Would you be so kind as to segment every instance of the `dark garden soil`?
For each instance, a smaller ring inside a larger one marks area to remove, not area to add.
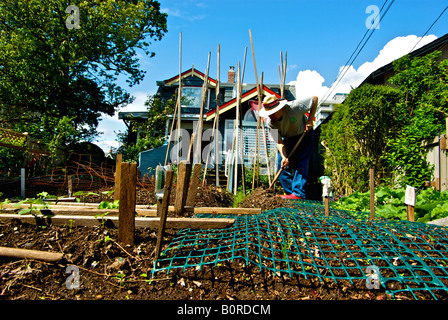
[[[203,266],[201,270],[190,268],[186,270],[176,269],[168,274],[161,272],[152,278],[151,271],[154,261],[154,251],[156,243],[156,231],[147,229],[136,229],[134,247],[123,246],[117,242],[117,229],[102,227],[91,227],[49,226],[44,228],[14,220],[7,222],[0,222],[0,246],[31,249],[64,253],[64,257],[59,263],[48,263],[35,260],[22,260],[0,257],[0,300],[125,300],[129,299],[174,300],[200,299],[211,300],[275,300],[279,299],[288,300],[343,300],[363,299],[382,300],[391,298],[382,290],[367,290],[364,280],[352,284],[348,281],[321,281],[317,278],[295,275],[291,276],[273,273],[245,263],[239,260],[223,263],[218,266]],[[233,196],[213,186],[200,188],[195,206],[231,207],[233,203]],[[285,206],[286,201],[276,197],[273,192],[259,188],[241,203],[239,207],[257,207],[265,210]],[[65,271],[70,264],[79,268],[80,285],[78,289],[68,289],[66,281],[71,275]],[[138,204],[153,204],[154,199],[152,190],[139,189],[137,199]],[[168,229],[165,234],[164,242],[165,248],[176,232]],[[98,202],[102,199],[91,195],[86,201]]]

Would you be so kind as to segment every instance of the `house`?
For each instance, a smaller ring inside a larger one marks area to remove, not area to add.
[[[437,39],[418,49],[413,51],[409,54],[411,58],[424,56],[436,50],[440,50],[442,53],[441,60],[448,59],[448,34],[447,34]],[[364,83],[375,84],[390,85],[387,80],[395,74],[393,66],[393,61],[379,68],[370,74],[359,86],[366,84]]]
[[[318,127],[326,118],[332,114],[334,110],[334,106],[337,104],[342,104],[345,99],[348,95],[347,93],[336,93],[333,97],[332,99],[328,99],[320,103],[316,111],[315,117],[316,119],[314,126],[314,128]]]
[[[230,67],[227,73],[227,81],[219,83],[219,121],[218,128],[220,136],[220,146],[218,163],[223,170],[230,161],[229,156],[232,149],[233,138],[236,115],[237,97],[237,86],[234,67]],[[202,89],[205,79],[205,74],[193,67],[181,73],[182,87],[181,119],[180,124],[182,134],[187,134],[190,138],[199,122]],[[257,116],[251,106],[250,101],[258,101],[256,84],[242,84],[241,111],[243,138],[244,160],[246,165],[251,165],[254,161],[256,155],[255,148],[255,141],[257,126]],[[212,129],[216,115],[216,93],[217,81],[209,76],[203,119],[203,135],[202,150],[210,145],[210,134],[205,134],[208,129]],[[147,174],[153,171],[148,168],[153,168],[160,164],[164,164],[168,142],[163,147],[142,152],[139,157],[139,166],[142,174]],[[175,95],[179,87],[179,74],[166,80],[157,81],[158,89],[156,95],[163,103]],[[144,121],[148,118],[146,112],[119,112],[118,118],[123,120],[129,129],[132,121]],[[280,85],[264,84],[262,94],[273,94],[280,98]],[[177,122],[178,115],[169,115],[166,124],[165,135],[168,139],[170,135],[173,119]],[[284,98],[290,100],[294,100],[294,86],[285,85]],[[267,139],[268,153],[273,160],[277,147]],[[171,147],[168,158],[168,162],[176,162],[173,158],[173,143]],[[139,133],[135,132],[129,135],[136,143]],[[263,147],[259,148],[260,158],[265,158],[265,151]],[[187,153],[182,150],[180,160],[186,159]],[[215,164],[214,154],[212,150],[210,164]],[[267,127],[265,133],[268,139]],[[175,141],[173,136],[170,141]],[[271,163],[272,169],[275,164]],[[265,172],[265,167],[261,173]],[[262,139],[262,133],[259,138]]]

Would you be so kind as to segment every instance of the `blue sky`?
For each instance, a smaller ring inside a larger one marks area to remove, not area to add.
[[[324,96],[368,29],[365,22],[376,15],[375,11],[367,10],[369,6],[376,6],[379,10],[385,4],[383,11],[391,4],[387,14],[380,14],[381,22],[334,92],[349,91],[351,85],[355,87],[371,72],[410,51],[447,6],[446,0],[337,0],[278,0],[274,1],[254,0],[160,0],[162,11],[168,13],[168,31],[161,41],[153,42],[150,49],[157,54],[152,58],[141,56],[141,67],[147,71],[145,79],[138,85],[128,88],[123,80],[120,84],[136,97],[135,102],[122,110],[145,111],[143,104],[147,96],[155,93],[157,89],[156,81],[168,79],[178,74],[179,66],[179,34],[182,33],[182,71],[188,70],[194,64],[196,69],[205,72],[209,52],[211,52],[210,77],[217,78],[217,45],[221,46],[220,73],[221,81],[226,81],[228,68],[243,62],[245,47],[248,47],[244,83],[256,83],[249,33],[252,32],[258,77],[264,72],[264,83],[273,84],[279,83],[278,67],[280,63],[280,52],[288,52],[286,83],[295,84],[300,94]],[[125,125],[115,117],[106,117],[100,122],[99,130],[105,132],[95,142],[105,150],[117,144],[114,131],[125,131]],[[448,33],[448,9],[419,44],[423,45]]]

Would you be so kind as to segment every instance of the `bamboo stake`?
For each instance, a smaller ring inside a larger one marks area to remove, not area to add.
[[[64,253],[49,252],[34,250],[24,249],[5,247],[0,247],[0,256],[21,259],[31,259],[43,261],[48,262],[57,262],[62,259]]]
[[[216,116],[214,119],[212,130],[212,134],[210,140],[210,150],[208,153],[207,151],[207,156],[205,164],[203,177],[202,184],[203,185],[205,184],[207,172],[208,170],[208,165],[211,153],[211,145],[214,143],[214,139],[215,139],[214,135],[216,124]]]
[[[216,95],[216,112],[215,116],[216,124],[216,129],[219,133],[219,108],[220,100],[219,102],[220,80],[220,46],[218,43],[217,56],[217,82],[215,91]],[[215,162],[216,182],[216,186],[220,186],[219,175],[219,164],[220,160],[219,155],[219,138],[215,140]]]
[[[181,107],[182,87],[182,73],[181,68],[182,46],[182,34],[180,31],[179,44],[179,78],[178,97],[177,101],[178,111],[177,132],[176,139],[178,149],[177,150],[177,155],[176,160],[177,158],[177,164],[179,164],[180,143],[180,139],[181,119]]]
[[[208,84],[208,80],[210,61],[210,57],[211,53],[209,52],[206,72],[202,89],[201,104],[200,108],[199,123],[196,130],[196,136],[197,140],[196,147],[197,145],[196,151],[194,155],[194,163],[201,163],[202,143],[203,120],[203,115],[205,107],[206,97],[207,99]]]
[[[236,144],[235,151],[235,157],[234,178],[234,192],[235,196],[237,193],[237,189],[238,165],[239,151],[239,147],[243,147],[240,144],[240,138],[239,140],[240,130],[239,122],[240,120],[240,89],[241,91],[240,84],[240,62],[238,62],[237,77],[237,97],[236,114],[236,118],[235,125],[236,129],[234,132]]]
[[[261,89],[258,82],[258,78],[256,65],[255,54],[254,50],[252,34],[250,29],[249,28],[249,33],[250,37],[251,45],[253,59],[255,76],[257,89],[258,97],[258,110],[260,110],[262,101],[261,98]],[[258,145],[258,137],[260,122],[260,117],[258,116],[257,124],[256,139],[256,146],[255,153],[257,153]],[[255,177],[257,165],[255,165],[255,163],[258,163],[258,156],[256,156],[256,161],[255,161],[253,170],[253,175],[252,190],[254,189],[255,183]]]
[[[246,193],[245,182],[245,169],[244,158],[243,129],[242,119],[241,108],[241,102],[243,87],[243,82],[245,70],[246,61],[247,53],[247,47],[245,47],[245,51],[243,63],[243,67],[241,75],[240,86],[239,96],[240,112],[240,124],[241,130],[240,143],[241,147],[242,171],[242,185],[244,194]]]
[[[282,98],[284,98],[285,84],[286,77],[287,63],[287,51],[285,51],[284,69],[283,80],[283,94]]]
[[[168,145],[165,158],[165,162],[164,164],[166,167],[168,160],[168,156],[170,148],[172,133],[173,132],[176,115],[176,113],[178,117],[177,122],[177,127],[176,138],[175,143],[177,140],[177,154],[176,159],[178,164],[179,162],[179,151],[180,143],[179,145],[180,133],[181,110],[182,83],[181,74],[181,49],[182,37],[182,33],[180,33],[179,46],[179,81],[178,94],[176,102],[176,105],[173,117],[169,136]],[[174,159],[170,160],[174,161]]]
[[[174,125],[178,109],[178,104],[176,101],[176,104],[173,117],[172,120],[169,137],[168,142],[167,150],[166,152],[165,161],[164,165],[166,166],[168,161],[168,156],[170,148],[172,134],[174,127]]]

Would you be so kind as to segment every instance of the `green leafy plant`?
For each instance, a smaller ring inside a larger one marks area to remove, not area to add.
[[[108,212],[105,212],[103,213],[94,214],[96,215],[93,217],[97,218],[101,218],[101,226],[104,227],[105,225],[106,220],[105,217],[110,213]]]
[[[24,200],[19,201],[18,203],[14,204],[14,207],[20,207],[24,204],[28,204],[28,208],[24,208],[18,211],[19,214],[33,214],[31,215],[37,216],[37,211],[39,211],[43,209],[49,209],[50,207],[47,202],[44,201],[45,198],[58,198],[55,196],[50,195],[46,192],[42,192],[38,194],[37,193],[38,198],[27,198]],[[44,211],[43,214],[45,216],[51,216],[53,215],[49,213]]]
[[[99,205],[98,204],[98,209],[118,209],[119,207],[119,200],[116,200],[112,202],[106,201],[101,201]]]
[[[74,196],[79,196],[81,197],[84,204],[84,206],[85,206],[87,199],[87,197],[91,195],[98,196],[100,195],[98,193],[82,191],[76,191],[78,192],[74,193]],[[78,198],[76,198],[76,201],[78,202],[82,201]]]
[[[426,222],[448,216],[448,191],[442,192],[428,188],[418,192],[416,196],[416,201],[414,210],[415,214],[415,218],[417,222]],[[404,203],[405,195],[405,188],[399,188],[395,189],[387,186],[385,187],[379,187],[375,189],[375,213],[384,218],[392,220],[407,220],[407,207]],[[355,211],[370,211],[370,192],[361,193],[356,191],[352,194],[344,197],[332,203],[333,208]]]

